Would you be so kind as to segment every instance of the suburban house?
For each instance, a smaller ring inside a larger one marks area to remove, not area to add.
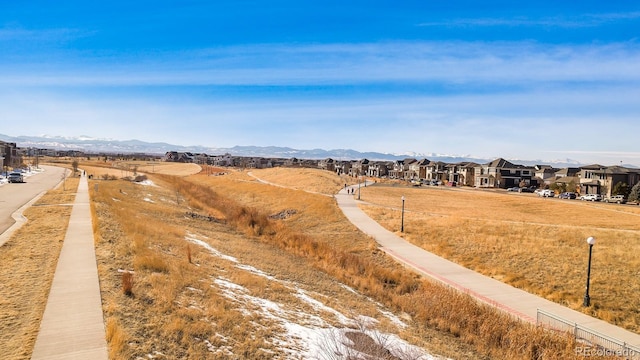
[[[630,169],[620,166],[604,166],[596,164],[582,167],[579,174],[580,178],[580,193],[587,194],[595,193],[605,196],[611,196],[615,188],[620,185],[625,184],[630,187],[636,184],[640,179],[640,170],[634,169]]]
[[[0,169],[5,170],[5,167],[14,167],[18,166],[21,161],[18,155],[16,143],[11,143],[0,141]]]
[[[370,162],[368,167],[367,176],[372,177],[384,177],[388,175],[389,174],[389,170],[393,165],[393,163],[389,162],[377,161],[373,161],[375,162]]]
[[[567,175],[557,176],[557,172],[561,170],[553,167],[549,165],[535,165],[534,167],[535,171],[534,176],[541,182],[548,184],[560,177],[569,176]]]
[[[568,177],[579,177],[579,174],[581,169],[576,167],[567,167],[569,168],[564,168],[559,170],[555,172],[554,176],[557,178]]]
[[[225,155],[212,156],[211,161],[211,165],[222,167],[234,166],[234,158],[228,153],[223,154]]]
[[[410,180],[425,179],[426,177],[426,166],[430,161],[426,159],[416,161],[412,162],[408,165],[408,171],[406,179]]]
[[[320,161],[319,160],[318,166],[320,169],[330,171],[332,172],[335,171],[335,161],[331,158],[327,158]]]
[[[404,174],[404,161],[402,160],[396,160],[395,162],[394,160],[392,167],[389,168],[389,173],[388,171],[389,178],[394,179],[399,179],[403,178]]]
[[[600,194],[604,179],[602,178],[603,174],[601,171],[604,167],[604,166],[597,164],[594,164],[582,167],[579,174],[580,182],[580,194]]]
[[[461,162],[463,163],[450,164],[444,167],[447,169],[447,182],[454,182],[459,185],[473,186],[475,181],[475,169],[479,164],[471,162]]]
[[[412,178],[409,169],[410,164],[418,161],[413,158],[406,158],[402,160],[397,160],[393,163],[393,167],[389,170],[389,177],[396,179],[403,179],[407,180]]]
[[[486,164],[475,166],[475,186],[482,188],[493,187],[502,188],[519,187],[522,183],[526,186],[538,185],[534,178],[535,168],[521,165],[516,165],[502,158],[499,158]]]
[[[362,160],[355,161],[351,166],[351,168],[349,174],[350,175],[355,177],[358,176],[366,175],[368,171],[369,163],[370,163],[368,159],[360,159]]]
[[[415,163],[414,167],[417,168],[417,178],[421,180],[426,180],[427,178],[427,174],[428,166],[430,162],[428,159],[425,158],[420,160]]]
[[[193,154],[189,152],[184,152],[170,151],[165,153],[164,160],[167,161],[178,162],[182,162],[189,163],[194,162],[195,158]]]
[[[443,162],[439,161],[431,161],[427,166],[426,173],[426,177],[425,179],[430,181],[435,180],[445,182],[448,180],[447,171],[447,164]]]
[[[333,167],[335,172],[339,175],[344,175],[351,174],[351,168],[353,164],[353,161],[350,161],[342,160],[340,161],[335,161]]]

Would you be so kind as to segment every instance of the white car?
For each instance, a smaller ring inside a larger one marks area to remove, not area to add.
[[[555,195],[555,194],[554,190],[549,189],[545,189],[543,190],[542,190],[537,193],[539,197],[554,197]]]
[[[22,173],[18,172],[13,172],[9,174],[7,178],[9,183],[24,183],[24,178]]]
[[[599,194],[587,194],[580,196],[580,200],[587,201],[600,201],[602,200],[602,196]]]

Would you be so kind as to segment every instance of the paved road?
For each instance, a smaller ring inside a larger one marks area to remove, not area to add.
[[[0,234],[4,234],[15,222],[12,214],[44,192],[51,189],[61,182],[63,174],[66,170],[60,167],[46,166],[41,166],[44,171],[26,178],[26,183],[8,183],[0,186]],[[0,236],[0,246],[3,244],[2,236]]]
[[[464,292],[484,302],[494,306],[528,322],[536,323],[538,308],[563,319],[634,346],[640,349],[640,335],[602,321],[511,286],[463,267],[457,264],[435,255],[406,241],[402,238],[384,228],[364,213],[358,206],[355,196],[347,194],[348,189],[358,187],[352,186],[340,191],[335,197],[339,206],[347,218],[363,232],[373,237],[378,243],[381,249],[400,262],[410,267],[419,273]]]

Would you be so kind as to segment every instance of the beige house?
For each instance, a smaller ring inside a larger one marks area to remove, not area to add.
[[[499,158],[486,164],[479,165],[475,167],[475,186],[483,188],[503,188],[518,187],[522,184],[528,186],[537,185],[534,178],[535,172],[535,168],[521,165],[516,165],[502,158]]]
[[[612,195],[615,188],[620,185],[625,184],[630,188],[640,181],[640,170],[636,169],[631,169],[620,166],[604,166],[597,164],[582,167],[579,176],[581,194],[599,194],[607,197]]]

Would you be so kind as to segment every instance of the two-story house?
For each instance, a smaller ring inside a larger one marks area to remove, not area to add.
[[[435,180],[444,182],[448,181],[447,166],[448,164],[441,161],[430,161],[426,168],[426,180]]]
[[[624,183],[630,188],[640,181],[640,171],[635,169],[631,169],[620,166],[604,166],[597,164],[582,167],[579,174],[580,182],[580,192],[583,194],[589,194],[593,193],[605,196],[611,196],[614,189],[618,184]]]
[[[343,160],[339,160],[341,161],[335,161],[333,166],[334,170],[337,175],[351,175],[352,171],[351,168],[353,164],[353,161]]]
[[[352,164],[351,171],[350,175],[355,177],[362,176],[366,176],[367,174],[370,161],[367,159],[362,159],[357,161],[356,161]]]
[[[479,165],[475,167],[475,187],[493,187],[502,188],[517,187],[522,184],[526,186],[538,185],[534,178],[535,168],[521,165],[516,165],[502,158],[499,158],[486,164]]]
[[[410,180],[426,179],[426,167],[430,160],[424,159],[414,161],[408,164],[407,171],[405,175],[405,179]],[[423,172],[425,176],[421,176]]]
[[[319,170],[320,169],[330,171],[332,172],[335,171],[335,163],[334,159],[330,158],[325,158],[327,159],[320,160],[318,163]]]
[[[447,181],[450,182],[454,182],[459,185],[470,186],[474,186],[475,182],[475,168],[480,165],[472,162],[463,162],[459,163],[445,165]]]
[[[373,161],[375,162],[370,162],[368,168],[367,172],[367,176],[372,177],[376,177],[381,178],[387,176],[389,173],[390,168],[392,168],[393,164],[392,162],[378,161]]]

